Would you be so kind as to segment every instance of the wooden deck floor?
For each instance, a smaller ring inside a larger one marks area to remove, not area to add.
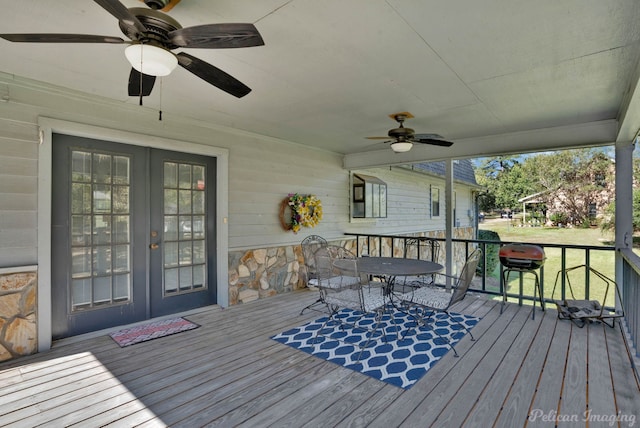
[[[271,340],[270,336],[320,316],[310,310],[300,317],[299,310],[317,296],[306,290],[225,309],[213,307],[186,316],[203,327],[191,331],[120,349],[107,335],[57,343],[51,351],[0,364],[0,426],[148,426],[347,427],[369,426],[376,427],[481,427],[556,426],[586,426],[585,415],[590,415],[589,427],[615,426],[615,416],[623,427],[640,423],[640,391],[619,329],[593,324],[579,330],[568,321],[558,321],[555,311],[538,312],[532,321],[531,308],[508,304],[502,316],[496,302],[468,296],[455,310],[483,318],[473,330],[476,342],[466,336],[456,347],[461,357],[455,358],[450,351],[414,386],[406,391],[306,354]]]

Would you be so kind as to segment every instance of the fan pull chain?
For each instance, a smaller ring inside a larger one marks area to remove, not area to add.
[[[163,79],[161,76],[160,81],[160,94],[159,113],[159,121],[162,121],[162,101]]]
[[[144,80],[142,71],[140,71],[140,74],[139,78],[140,82],[139,85],[140,89],[139,94],[139,105],[142,106],[143,104],[143,80]],[[143,62],[143,58],[142,58],[144,51],[142,48],[141,51],[140,70],[143,70],[142,64]]]

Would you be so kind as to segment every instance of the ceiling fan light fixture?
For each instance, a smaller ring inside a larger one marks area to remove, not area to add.
[[[413,143],[406,141],[396,141],[398,142],[391,143],[391,148],[394,152],[398,153],[407,152],[413,147]]]
[[[174,70],[178,63],[177,57],[168,50],[156,46],[145,44],[134,44],[129,46],[125,50],[125,56],[134,69],[141,73],[152,76],[167,76]]]

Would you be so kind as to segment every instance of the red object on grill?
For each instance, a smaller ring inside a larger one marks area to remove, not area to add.
[[[534,270],[539,268],[544,264],[546,257],[542,247],[536,245],[526,244],[509,244],[501,247],[499,253],[500,262],[507,268],[513,269],[530,270]]]

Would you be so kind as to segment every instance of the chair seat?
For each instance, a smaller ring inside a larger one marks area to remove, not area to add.
[[[333,277],[319,280],[318,278],[313,278],[309,280],[309,284],[316,287],[321,286],[325,288],[338,288],[351,285],[357,284],[360,280],[359,278],[350,276],[335,276]]]
[[[325,299],[326,303],[365,312],[372,312],[379,308],[384,307],[385,303],[385,298],[382,293],[382,290],[378,287],[364,287],[361,294],[358,290],[352,289],[346,289],[333,293],[327,295]],[[363,302],[360,301],[360,295],[363,299]]]
[[[410,292],[406,293],[402,295],[401,300],[407,302],[414,304],[418,304],[422,306],[443,310],[447,308],[451,300],[451,294],[445,290],[439,289],[432,287],[422,287]]]

